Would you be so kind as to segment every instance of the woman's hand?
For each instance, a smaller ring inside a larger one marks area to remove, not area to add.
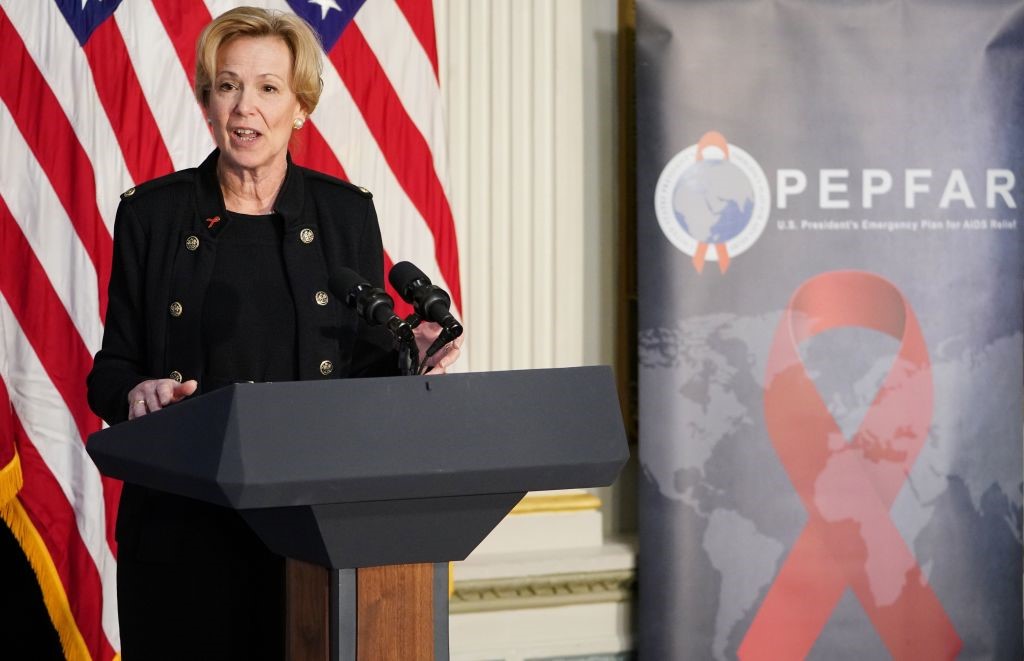
[[[420,359],[428,366],[424,373],[429,373],[434,375],[446,373],[448,367],[454,363],[460,355],[460,348],[465,336],[460,336],[453,342],[447,344],[428,359],[425,358],[427,351],[441,332],[441,326],[435,323],[423,321],[413,330],[419,352]]]
[[[182,383],[169,379],[156,379],[144,381],[135,386],[128,394],[128,419],[130,420],[140,417],[174,403],[178,402],[191,395],[197,390],[198,384],[196,380],[190,380]]]

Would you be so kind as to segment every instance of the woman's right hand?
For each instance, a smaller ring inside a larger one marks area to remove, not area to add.
[[[198,384],[196,380],[191,380],[180,383],[172,379],[156,379],[144,381],[138,384],[128,393],[128,419],[132,420],[177,402],[191,395],[196,391]]]

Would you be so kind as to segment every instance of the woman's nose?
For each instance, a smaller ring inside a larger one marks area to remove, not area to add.
[[[240,114],[246,114],[252,110],[254,102],[253,92],[252,92],[244,88],[239,91],[234,108],[234,111]]]

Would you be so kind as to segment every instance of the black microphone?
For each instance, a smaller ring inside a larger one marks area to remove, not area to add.
[[[384,325],[399,341],[413,341],[412,326],[395,313],[393,299],[382,289],[375,287],[351,269],[343,267],[329,278],[328,285],[331,292],[357,313],[368,325]]]
[[[421,270],[410,262],[404,261],[394,265],[389,274],[389,282],[403,299],[412,305],[417,315],[425,320],[437,323],[446,331],[447,341],[455,340],[463,333],[463,327],[450,311],[451,299],[447,292],[432,283]]]

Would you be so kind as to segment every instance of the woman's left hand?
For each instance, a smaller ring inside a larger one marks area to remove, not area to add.
[[[461,336],[443,347],[428,359],[424,358],[427,351],[441,332],[441,326],[435,323],[422,321],[413,331],[416,340],[420,358],[427,366],[425,372],[434,375],[446,373],[448,368],[460,357],[460,348],[465,336]]]

